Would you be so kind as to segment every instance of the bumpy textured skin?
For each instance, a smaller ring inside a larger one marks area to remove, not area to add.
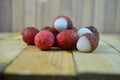
[[[67,24],[68,28],[68,29],[72,29],[73,28],[73,24],[71,19],[67,16],[61,15],[62,16],[58,16],[54,21],[54,23],[56,19],[61,18],[65,18],[67,20],[68,26]],[[58,32],[60,32],[56,30],[53,22],[53,29],[55,29],[57,33]]]
[[[41,30],[40,32],[36,34],[34,41],[36,46],[40,49],[42,50],[46,50],[53,46],[55,38],[52,32],[51,32],[47,30]]]
[[[93,26],[89,26],[85,28],[87,28],[90,29],[97,38],[99,42],[99,33],[97,29]]]
[[[90,33],[85,33],[87,34],[83,34],[82,36],[86,36],[87,38],[90,42],[91,47],[91,51],[89,52],[92,52],[97,48],[99,40],[98,42],[98,40],[95,35]]]
[[[73,26],[72,29],[73,30],[76,32],[79,30],[77,28]]]
[[[65,30],[61,32],[57,35],[56,39],[57,43],[57,45],[62,49],[71,49],[75,47],[78,39],[79,39],[79,35],[73,30]]]
[[[32,27],[28,27],[24,29],[21,34],[22,34],[22,37],[23,41],[29,45],[34,45],[34,39],[35,35],[40,31],[37,29]]]
[[[52,28],[48,26],[44,26],[41,30],[49,30],[47,31],[53,32]]]

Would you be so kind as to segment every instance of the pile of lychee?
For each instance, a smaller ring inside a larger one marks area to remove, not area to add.
[[[33,45],[35,44],[38,48],[42,50],[47,50],[52,48],[50,47],[58,47],[65,50],[70,49],[70,50],[72,49],[76,49],[82,52],[91,52],[97,48],[99,41],[99,33],[97,29],[93,26],[83,27],[79,29],[78,29],[74,27],[72,22],[70,18],[67,16],[58,16],[54,21],[52,27],[47,26],[46,25],[43,29],[39,30],[33,27],[29,27],[25,28],[22,32],[22,37],[23,41],[29,45]]]

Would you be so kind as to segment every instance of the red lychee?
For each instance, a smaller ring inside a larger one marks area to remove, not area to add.
[[[78,33],[73,30],[65,30],[61,32],[57,35],[56,40],[59,47],[63,49],[71,49],[75,47],[76,45],[77,40],[79,39],[79,35],[77,34]]]
[[[21,34],[22,34],[22,37],[23,41],[29,45],[34,45],[34,39],[35,35],[39,32],[39,30],[33,27],[28,27],[24,29]]]
[[[72,29],[73,25],[71,19],[67,16],[65,16],[61,15],[63,16],[58,16],[54,21],[53,25],[54,29],[58,32],[60,32],[67,29]]]
[[[41,30],[40,32],[36,34],[34,41],[36,46],[40,49],[42,50],[46,50],[53,46],[55,38],[55,37],[52,32],[51,32],[47,30]]]

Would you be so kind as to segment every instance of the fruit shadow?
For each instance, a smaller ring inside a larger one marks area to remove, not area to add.
[[[52,47],[49,49],[45,51],[49,51],[48,52],[50,51],[54,52],[58,51],[62,51],[60,52],[64,51],[71,54],[73,49],[62,49],[58,47]]]

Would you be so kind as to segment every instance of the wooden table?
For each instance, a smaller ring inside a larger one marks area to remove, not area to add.
[[[76,50],[62,50],[54,48],[51,49],[46,51],[42,51],[35,46],[29,46],[24,43],[21,38],[21,34],[19,33],[0,33],[0,78],[1,78],[5,80],[48,80],[120,80],[120,35],[101,35],[99,45],[95,51],[91,53],[83,53]]]

